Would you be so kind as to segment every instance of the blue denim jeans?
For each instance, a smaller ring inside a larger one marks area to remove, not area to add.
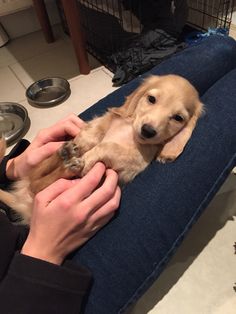
[[[181,75],[188,79],[198,89],[206,109],[205,115],[201,118],[184,152],[175,162],[167,164],[161,164],[154,162],[132,182],[126,186],[123,192],[120,208],[116,217],[74,255],[73,259],[88,267],[92,271],[94,278],[92,287],[84,306],[84,312],[92,314],[103,314],[124,313],[150,286],[158,277],[167,263],[202,212],[207,206],[236,163],[236,68],[236,42],[232,39],[219,36],[213,36],[203,41],[200,45],[189,48],[169,59],[145,75],[174,73]],[[90,119],[96,114],[100,114],[109,106],[121,105],[127,95],[131,93],[138,85],[143,77],[139,77],[125,86],[104,98],[81,115],[82,119]]]

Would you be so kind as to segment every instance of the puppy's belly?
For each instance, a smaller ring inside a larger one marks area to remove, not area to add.
[[[135,146],[132,125],[125,121],[121,119],[115,119],[111,124],[102,141],[104,143],[110,142],[118,144],[121,146],[124,146],[130,148]]]

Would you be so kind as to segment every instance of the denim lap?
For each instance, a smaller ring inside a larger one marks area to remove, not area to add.
[[[93,284],[86,303],[84,312],[94,314],[105,314],[122,313],[146,291],[158,276],[185,236],[190,228],[209,203],[236,163],[236,135],[236,112],[235,108],[236,90],[236,70],[230,71],[236,67],[236,44],[232,39],[218,36],[214,36],[204,41],[198,46],[187,49],[171,58],[152,70],[151,74],[160,74],[175,73],[184,76],[194,84],[202,96],[202,100],[206,107],[206,112],[200,120],[184,152],[175,162],[165,165],[154,162],[142,173],[124,188],[120,208],[116,217],[74,255],[73,259],[91,269],[94,277]],[[138,78],[103,99],[80,116],[84,119],[89,119],[95,115],[103,112],[108,106],[121,105],[125,97],[137,87],[142,78]]]

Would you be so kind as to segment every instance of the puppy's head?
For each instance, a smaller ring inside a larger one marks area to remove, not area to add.
[[[189,139],[198,119],[202,112],[203,106],[199,99],[198,93],[194,87],[185,79],[176,75],[166,75],[164,76],[152,76],[145,80],[141,86],[128,97],[126,102],[120,109],[121,116],[127,117],[131,117],[133,122],[134,136],[137,142],[141,144],[159,144],[163,145],[162,156],[162,161],[173,160],[180,154]]]

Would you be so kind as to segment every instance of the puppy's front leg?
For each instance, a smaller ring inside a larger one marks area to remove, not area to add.
[[[60,148],[58,152],[55,153],[51,156],[45,160],[31,171],[29,178],[31,183],[31,191],[35,194],[48,186],[60,178],[71,178],[79,174],[80,168],[78,168],[79,152],[77,147],[72,141],[68,141]]]
[[[70,178],[74,176],[80,176],[84,164],[79,157],[91,149],[101,141],[109,125],[112,115],[109,113],[104,114],[106,115],[94,119],[87,123],[86,125],[74,139],[70,141],[65,143],[59,151],[40,164],[31,175],[30,181],[32,182],[31,189],[33,193],[37,193],[55,181],[60,178]]]
[[[81,129],[80,133],[75,137],[73,141],[77,146],[80,153],[80,155],[82,155],[93,148],[94,147],[101,142],[109,127],[112,119],[112,114],[108,112],[102,116],[98,117],[95,118],[87,123],[85,127]]]
[[[91,168],[93,167],[96,162],[103,162],[107,168],[111,168],[117,172],[119,176],[119,182],[123,184],[128,182],[132,180],[135,176],[147,166],[147,164],[141,156],[141,155],[136,152],[132,149],[127,149],[123,147],[116,143],[100,143],[92,149],[83,155],[80,159],[80,163],[81,167],[83,166],[82,173],[81,171],[82,176],[86,175]]]

